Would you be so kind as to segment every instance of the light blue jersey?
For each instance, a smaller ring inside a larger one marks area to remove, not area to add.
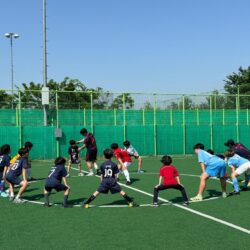
[[[234,166],[233,167],[237,168],[242,165],[250,161],[236,154],[234,156],[229,158],[228,161],[228,166],[230,167]]]
[[[201,149],[199,149],[198,154],[198,159],[199,163],[203,163],[204,164],[206,168],[205,171],[209,176],[214,177],[224,177],[226,170],[226,162],[222,159],[215,155],[211,155],[211,154]]]

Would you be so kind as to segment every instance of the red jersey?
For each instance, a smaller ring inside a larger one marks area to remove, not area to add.
[[[175,177],[179,176],[178,170],[173,166],[171,165],[167,165],[169,166],[162,166],[160,170],[160,176],[162,176],[164,181],[163,182],[164,185],[174,185],[178,184],[175,178]]]
[[[115,150],[114,151],[114,156],[118,159],[122,159],[120,160],[124,163],[125,162],[131,162],[131,158],[129,154],[127,153],[128,152],[120,148],[119,148]]]

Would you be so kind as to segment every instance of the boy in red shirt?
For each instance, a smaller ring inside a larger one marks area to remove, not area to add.
[[[129,176],[128,168],[131,164],[132,163],[130,155],[124,150],[120,148],[119,147],[117,143],[113,143],[112,145],[111,143],[111,148],[113,151],[115,157],[117,158],[118,162],[118,166],[119,170],[122,170],[126,179],[126,185],[131,185],[130,174]]]
[[[187,205],[189,204],[187,195],[185,189],[183,185],[181,185],[178,171],[175,167],[171,165],[172,161],[172,157],[166,155],[162,157],[161,161],[164,165],[160,168],[159,179],[159,184],[155,186],[154,191],[153,205],[158,207],[158,195],[159,191],[167,189],[175,189],[181,191],[184,202],[183,205]]]

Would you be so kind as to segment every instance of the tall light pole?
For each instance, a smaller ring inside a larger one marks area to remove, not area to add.
[[[12,99],[12,110],[13,108],[14,92],[14,70],[13,53],[13,38],[15,39],[19,38],[19,35],[15,33],[11,32],[9,33],[5,33],[5,37],[9,39],[10,39],[11,56],[11,83]]]

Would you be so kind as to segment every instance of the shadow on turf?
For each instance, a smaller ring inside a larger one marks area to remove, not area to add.
[[[37,201],[37,200],[40,201],[43,197],[44,199],[44,194],[40,193],[42,194],[31,195],[33,196],[26,196],[28,197],[24,196],[24,198],[28,200]]]

